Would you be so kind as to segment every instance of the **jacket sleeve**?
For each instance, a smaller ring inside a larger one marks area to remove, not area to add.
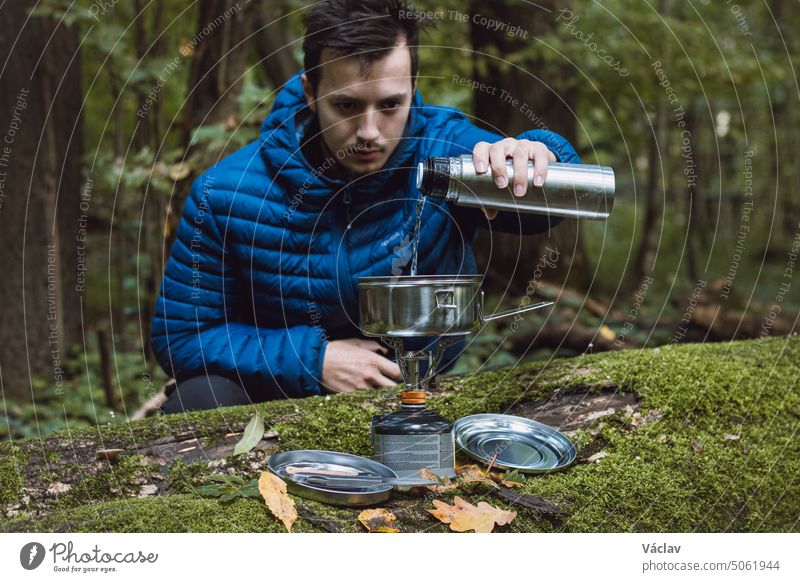
[[[161,292],[157,300],[152,329],[151,344],[158,361],[164,370],[179,381],[202,375],[222,375],[242,385],[252,396],[267,399],[310,396],[322,393],[319,385],[326,341],[318,328],[308,326],[268,329],[240,322],[238,317],[245,304],[241,287],[210,204],[209,197],[215,193],[204,189],[202,176],[193,185],[185,206],[162,282]]]
[[[481,210],[470,208],[453,209],[454,215],[459,222],[468,226],[486,228],[495,231],[523,235],[538,234],[553,228],[561,222],[561,218],[501,211],[494,220],[488,221]],[[474,147],[478,142],[485,141],[491,144],[501,140],[502,136],[475,126],[462,114],[459,121],[454,125],[449,142],[451,149],[449,155],[456,156],[472,153]],[[571,163],[580,163],[580,159],[573,147],[566,139],[558,134],[548,130],[534,129],[519,134],[515,139],[526,139],[543,143],[554,153],[558,162]]]

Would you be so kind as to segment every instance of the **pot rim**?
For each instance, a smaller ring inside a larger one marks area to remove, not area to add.
[[[460,285],[465,284],[472,285],[481,283],[484,278],[480,275],[421,275],[411,276],[408,275],[404,276],[378,276],[362,277],[358,278],[359,287],[380,287],[403,286],[442,285]]]

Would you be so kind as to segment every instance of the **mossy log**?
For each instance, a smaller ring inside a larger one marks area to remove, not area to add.
[[[560,427],[578,444],[579,462],[561,473],[530,477],[514,491],[478,483],[441,494],[413,492],[395,495],[385,506],[398,517],[394,525],[403,531],[449,531],[428,513],[432,497],[449,500],[456,494],[474,503],[480,500],[518,512],[516,520],[498,531],[536,532],[797,531],[800,510],[800,445],[796,434],[800,425],[800,338],[793,336],[731,343],[693,344],[589,355],[441,380],[429,405],[451,419],[482,412],[500,412],[530,417]],[[239,498],[230,502],[199,496],[194,490],[214,474],[235,474],[247,479],[259,476],[272,452],[304,448],[336,450],[369,456],[368,421],[398,389],[274,402],[123,423],[0,444],[0,531],[223,532],[284,531],[259,498]],[[357,519],[360,508],[335,508],[295,497],[300,516],[292,531],[364,531]],[[264,438],[252,452],[234,457],[233,448],[256,409],[269,425]]]

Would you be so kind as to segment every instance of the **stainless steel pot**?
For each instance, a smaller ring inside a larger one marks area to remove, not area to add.
[[[400,276],[364,277],[359,279],[360,319],[360,329],[365,335],[373,337],[395,337],[399,338],[447,336],[452,337],[465,336],[478,330],[484,322],[498,319],[553,305],[553,301],[545,301],[487,316],[483,314],[484,293],[481,288],[481,275],[446,276]]]

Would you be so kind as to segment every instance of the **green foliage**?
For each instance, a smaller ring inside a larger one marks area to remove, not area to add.
[[[234,454],[239,455],[248,452],[254,448],[262,438],[265,431],[264,422],[260,415],[256,413],[246,427],[241,440],[235,445]]]
[[[219,502],[228,502],[240,497],[260,498],[260,494],[258,486],[258,479],[256,478],[246,481],[241,477],[237,475],[210,475],[207,480],[208,484],[198,487],[194,489],[195,493],[202,496],[218,498]]]

